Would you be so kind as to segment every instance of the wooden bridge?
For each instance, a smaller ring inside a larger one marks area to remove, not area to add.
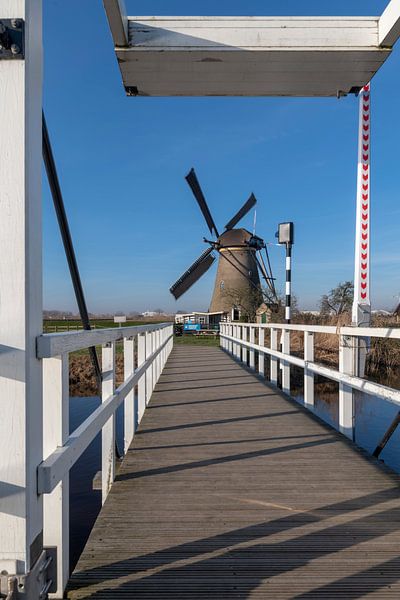
[[[68,585],[68,598],[75,600],[86,598],[228,599],[241,598],[304,599],[398,598],[400,594],[398,549],[400,545],[400,502],[399,477],[291,399],[269,386],[246,365],[234,360],[219,348],[178,346],[173,350],[75,571]]]

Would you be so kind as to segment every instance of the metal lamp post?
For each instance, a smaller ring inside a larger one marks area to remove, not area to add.
[[[278,224],[278,230],[277,235],[279,244],[285,245],[286,251],[286,276],[285,299],[285,322],[290,324],[291,320],[291,270],[292,247],[294,242],[294,226],[293,222],[288,222]]]

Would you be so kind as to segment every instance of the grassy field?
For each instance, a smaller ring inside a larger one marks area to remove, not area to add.
[[[174,345],[185,345],[206,346],[219,346],[220,342],[219,336],[202,336],[186,335],[181,336],[174,336]]]
[[[82,325],[80,320],[60,320],[53,319],[49,320],[44,320],[43,323],[44,332],[47,333],[58,331],[60,332],[65,331],[82,329]],[[100,329],[117,327],[120,325],[115,324],[113,320],[94,319],[90,321],[93,329]],[[131,320],[123,324],[123,326],[136,326],[161,323],[166,321],[161,319],[159,320],[139,321]]]

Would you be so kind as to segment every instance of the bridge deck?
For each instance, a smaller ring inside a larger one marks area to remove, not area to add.
[[[232,600],[236,598],[311,599],[400,598],[400,505],[399,478],[297,405],[271,389],[217,348],[181,347],[174,349],[132,445],[70,582],[68,598],[123,598],[173,600],[189,599]]]

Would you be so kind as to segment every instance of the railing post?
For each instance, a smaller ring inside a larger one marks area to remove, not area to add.
[[[304,405],[312,411],[314,407],[314,373],[308,370],[306,365],[304,371]],[[304,335],[304,358],[305,362],[314,362],[314,333],[305,330]]]
[[[43,456],[45,460],[58,447],[62,447],[67,441],[69,434],[69,365],[68,354],[43,360],[43,426],[44,430],[43,447]],[[51,494],[44,496],[43,504],[44,518],[44,533],[43,542],[45,547],[56,549],[55,561],[57,565],[57,581],[53,596],[61,599],[69,577],[69,474],[67,474],[57,486]]]
[[[104,504],[115,477],[115,413],[102,428],[102,503]],[[115,342],[111,342],[103,345],[102,352],[102,402],[104,402],[114,394],[115,388]]]
[[[132,442],[135,431],[135,423],[136,419],[135,410],[135,391],[133,388],[126,397],[124,401],[124,453],[126,454]],[[133,336],[128,338],[124,338],[124,380],[126,380],[134,373],[135,367],[135,339]]]
[[[278,360],[275,356],[271,356],[270,361],[270,382],[276,386],[278,385]],[[270,333],[270,349],[276,351],[278,350],[278,330],[274,328],[271,328]]]
[[[264,377],[265,377],[265,356],[263,352],[259,352],[258,363],[258,369],[260,374]],[[265,329],[261,327],[259,329],[259,343],[258,341],[259,346],[264,347],[265,345]]]
[[[249,352],[249,367],[254,370],[255,368],[255,352],[254,348],[251,348]],[[250,325],[249,330],[249,340],[251,344],[255,344],[255,327]]]
[[[230,340],[228,340],[228,351],[231,355],[233,352],[233,342],[230,338]],[[230,323],[228,326],[228,335],[232,337],[233,335],[233,325]]]
[[[0,505],[0,572],[5,571],[11,575],[28,573],[40,556],[43,548],[43,497],[37,494],[37,468],[43,458],[42,364],[36,357],[36,338],[43,331],[42,294],[42,194],[41,186],[42,91],[42,0],[0,0],[0,18],[22,18],[25,22],[25,59],[0,60],[0,258],[0,281],[1,299],[0,322],[0,407],[0,462],[1,482]]]
[[[137,421],[140,422],[143,416],[146,406],[147,401],[146,394],[146,374],[145,372],[139,380],[137,388],[138,392],[138,402]],[[146,334],[139,334],[137,339],[138,339],[137,351],[138,361],[138,368],[142,366],[146,359],[146,342],[147,338]]]
[[[354,436],[354,393],[352,388],[343,383],[339,383],[339,431],[352,440]],[[355,354],[357,341],[354,337],[340,335],[339,340],[339,371],[345,374],[354,375],[355,363]]]
[[[290,363],[284,360],[281,362],[282,370],[282,389],[284,393],[290,395]],[[287,355],[291,354],[290,353],[290,330],[282,330],[282,341],[281,339],[282,346],[282,352]]]
[[[239,325],[235,325],[235,339],[237,340],[235,343],[235,358],[239,360],[240,358],[240,346],[239,342],[240,338],[240,327]]]
[[[153,369],[151,364],[150,366],[146,368],[146,398],[145,403],[146,407],[150,400],[153,388]],[[145,345],[145,355],[146,361],[150,357],[153,352],[153,338],[151,332],[146,332],[145,337],[146,338]],[[141,419],[141,415],[139,411],[139,423]]]
[[[242,361],[247,365],[248,350],[247,347],[243,346],[242,351]],[[247,333],[248,329],[246,325],[243,325],[242,330],[242,340],[246,342],[247,342],[248,338],[248,337]]]

